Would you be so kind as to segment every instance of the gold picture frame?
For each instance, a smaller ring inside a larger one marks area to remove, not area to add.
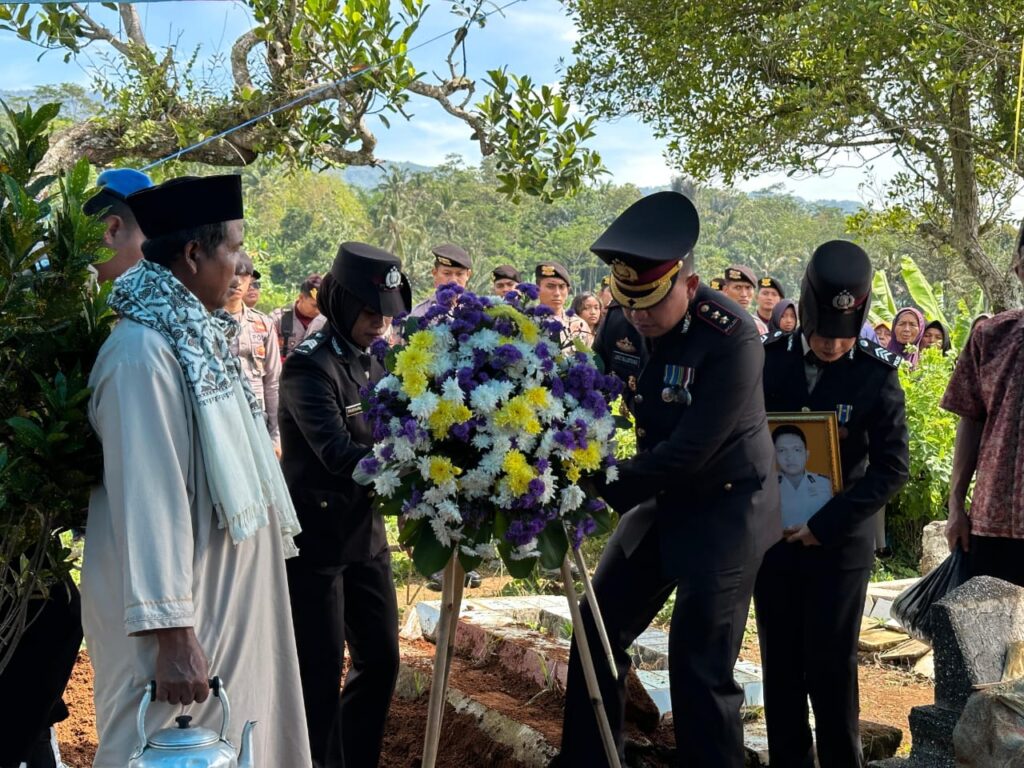
[[[829,477],[833,496],[842,490],[842,471],[839,441],[838,419],[835,411],[809,411],[807,412],[771,412],[767,414],[770,434],[771,432],[774,446],[776,429],[784,425],[790,425],[800,430],[804,435],[808,455],[806,465],[807,471],[819,475],[823,475]]]

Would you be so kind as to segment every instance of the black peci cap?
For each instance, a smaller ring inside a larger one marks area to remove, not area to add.
[[[492,280],[495,281],[506,279],[515,281],[517,284],[521,282],[520,272],[510,265],[501,265],[492,270]]]
[[[392,317],[409,311],[411,304],[411,289],[407,278],[401,271],[401,263],[398,257],[385,250],[361,242],[343,242],[329,271],[334,281],[365,304],[368,309],[379,314]]]
[[[217,175],[204,177],[188,176],[171,179],[159,185],[136,192],[128,197],[126,201],[131,208],[144,235],[150,239],[185,229],[244,218],[241,183],[241,177],[237,175]]]
[[[562,280],[571,287],[571,281],[568,270],[562,264],[555,262],[540,262],[535,269],[535,280],[539,283],[540,279],[551,278],[556,278]]]
[[[730,265],[725,271],[724,279],[726,283],[731,282],[745,282],[756,288],[759,285],[754,273],[750,268],[743,265]]]
[[[805,336],[812,334],[833,338],[850,338],[858,336],[866,319],[870,305],[873,270],[867,253],[854,243],[842,240],[833,240],[820,245],[813,254],[803,276],[799,306],[800,322]]]
[[[780,299],[785,298],[785,294],[781,282],[770,276],[766,276],[761,278],[758,284],[758,290],[765,288],[773,288],[779,295]]]

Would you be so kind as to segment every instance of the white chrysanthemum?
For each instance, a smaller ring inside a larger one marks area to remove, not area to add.
[[[611,466],[606,469],[605,476],[606,483],[611,483],[616,481],[619,477],[619,471],[617,466]]]
[[[480,458],[478,465],[478,470],[493,478],[501,472],[505,456],[508,451],[495,449]]]
[[[539,556],[536,538],[529,543],[512,549],[510,555],[511,559],[516,560],[521,560]]]
[[[492,436],[488,433],[481,431],[475,434],[471,442],[472,446],[480,451],[484,451],[491,447],[493,440]]]
[[[397,471],[391,470],[385,470],[375,477],[373,483],[375,492],[379,495],[390,498],[400,486],[401,482]]]
[[[393,438],[394,455],[395,461],[400,463],[415,462],[418,457],[413,443],[404,437]]]
[[[375,385],[375,389],[378,391],[382,391],[386,390],[393,393],[401,391],[401,382],[394,374],[388,374]]]
[[[460,552],[471,557],[479,557],[486,560],[494,560],[497,556],[497,552],[492,542],[486,542],[470,548],[467,544],[460,544]]]
[[[444,547],[451,546],[452,542],[451,534],[444,520],[439,517],[430,517],[429,522],[436,539]]]
[[[409,404],[409,410],[411,414],[422,421],[428,419],[435,411],[440,401],[439,396],[429,390],[412,399]]]
[[[502,392],[502,387],[498,386],[501,382],[489,382],[479,385],[474,389],[470,395],[470,405],[476,415],[486,416],[494,412],[498,406]]]
[[[448,481],[439,486],[431,487],[423,493],[424,501],[430,503],[436,507],[454,497],[456,493],[456,485],[454,481]]]
[[[437,509],[438,515],[452,525],[461,525],[462,519],[460,511],[457,505],[450,500],[445,500],[437,504]]]
[[[560,512],[562,516],[579,508],[586,499],[584,492],[575,483],[563,489],[561,497]]]
[[[464,403],[465,394],[459,385],[458,380],[454,377],[450,377],[443,382],[442,389],[442,399],[458,403]]]
[[[420,503],[406,510],[403,514],[409,519],[415,520],[430,516],[434,510],[432,506],[428,504]]]
[[[477,498],[490,495],[490,491],[493,484],[494,475],[485,471],[478,467],[468,471],[460,478],[460,484],[462,493],[468,498]]]
[[[488,350],[492,350],[500,345],[500,335],[492,329],[488,328],[482,328],[471,335],[469,341],[463,346],[471,350],[475,349]]]
[[[557,481],[550,467],[539,478],[544,484],[544,490],[539,499],[541,505],[546,505],[552,501],[555,495],[557,488]]]

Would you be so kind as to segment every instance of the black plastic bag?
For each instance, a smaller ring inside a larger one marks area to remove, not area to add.
[[[941,564],[917,583],[900,594],[892,606],[891,614],[913,638],[929,643],[932,641],[931,608],[934,603],[969,579],[967,558],[958,546]]]

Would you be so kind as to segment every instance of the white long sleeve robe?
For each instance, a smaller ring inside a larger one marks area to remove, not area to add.
[[[157,641],[149,630],[193,626],[209,661],[210,673],[223,679],[233,708],[229,737],[237,748],[245,720],[258,720],[254,734],[255,766],[311,766],[278,519],[238,546],[218,524],[209,494],[190,394],[181,369],[168,343],[156,331],[122,318],[102,348],[90,380],[93,391],[88,415],[103,444],[104,483],[94,489],[90,502],[82,576],[83,620],[88,651],[95,671],[95,698],[99,747],[94,764],[98,768],[124,768],[137,742],[135,719],[144,686],[154,677]],[[220,703],[211,695],[207,702],[186,708],[194,724],[220,730]],[[182,708],[158,702],[149,708],[147,732],[170,726]]]

